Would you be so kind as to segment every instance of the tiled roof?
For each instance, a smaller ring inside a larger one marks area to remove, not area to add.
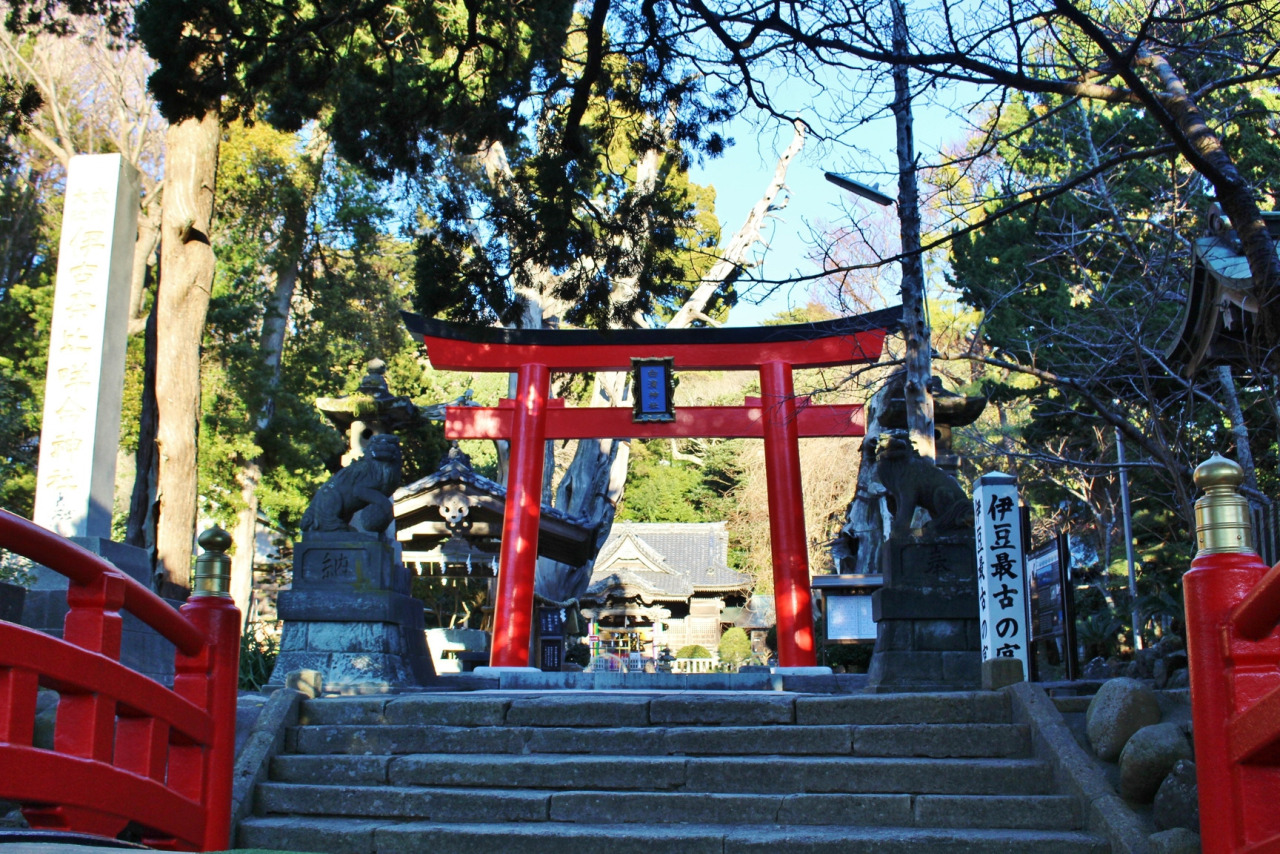
[[[685,581],[680,587],[690,591],[679,598],[685,599],[694,592],[724,592],[749,590],[753,581],[750,576],[732,569],[727,565],[728,537],[726,522],[709,523],[615,523],[596,561],[592,579],[592,586],[622,566],[624,557],[636,552],[656,567],[644,574],[654,576],[650,583],[659,583],[675,592],[670,581],[657,577],[669,573]],[[630,572],[641,572],[639,564],[626,560]],[[635,544],[632,549],[625,548],[626,543]]]

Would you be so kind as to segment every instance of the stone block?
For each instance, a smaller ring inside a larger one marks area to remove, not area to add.
[[[936,619],[934,620],[913,620],[913,649],[928,651],[967,651],[966,620],[950,619]]]
[[[993,691],[1025,680],[1022,660],[1014,658],[997,658],[981,661],[981,688],[986,691]]]
[[[446,851],[450,854],[490,854],[507,851],[523,854],[563,854],[567,850],[603,850],[613,854],[724,854],[723,831],[699,825],[660,825],[641,828],[630,827],[608,828],[597,825],[558,824],[553,835],[540,823],[451,824],[447,823],[406,823],[380,827],[376,833],[378,854],[419,854],[424,851]]]
[[[383,756],[324,756],[278,755],[271,762],[271,780],[280,782],[343,786],[382,785],[388,783],[388,767],[390,763],[400,761]]]
[[[1035,760],[1007,759],[996,761],[977,759],[926,761],[911,759],[804,757],[719,757],[688,759],[686,790],[714,792],[794,793],[907,794],[926,791],[950,794],[1006,794],[1012,791],[1028,794],[1047,793],[1053,780],[1047,766]]]
[[[914,632],[914,620],[882,619],[876,625],[877,637],[875,643],[875,648],[887,651],[908,651],[914,648],[915,639]]]
[[[345,698],[328,698],[309,700],[303,703],[299,715],[301,725],[359,725],[378,724],[385,721],[384,710],[389,700],[385,696],[375,697]]]
[[[659,791],[680,788],[685,784],[685,760],[662,757],[632,757],[621,763],[609,756],[565,756],[543,755],[513,756],[449,756],[419,755],[393,758],[390,762],[389,781],[392,785],[558,789],[564,790],[591,789],[606,779],[613,790]]]
[[[1080,807],[1073,797],[1058,795],[1020,796],[1012,806],[1008,797],[1003,795],[987,796],[921,794],[914,798],[914,824],[923,827],[1026,829],[1043,830],[1068,830],[1078,828],[1080,820]]]
[[[980,652],[975,649],[970,651],[950,651],[941,653],[943,668],[943,678],[946,683],[959,687],[978,688],[981,682],[981,669]]]
[[[853,727],[853,753],[863,756],[902,757],[914,756],[936,758],[990,758],[1025,756],[1030,753],[1029,731],[1025,725],[975,723],[971,724],[917,724]]]
[[[731,756],[754,754],[792,755],[849,755],[851,747],[851,730],[847,726],[791,727],[726,727],[671,727],[657,732],[665,735],[665,752],[670,754]]]
[[[432,798],[426,790],[382,786],[370,787],[265,783],[256,790],[257,810],[263,813],[283,813],[307,816],[375,816],[393,818],[417,818],[427,815]]]
[[[590,754],[628,756],[655,756],[681,752],[669,749],[663,729],[651,727],[637,728],[605,728],[549,727],[540,726],[527,729],[514,730],[526,736],[524,750],[530,753],[557,754]]]
[[[877,621],[892,619],[977,619],[979,610],[975,582],[973,591],[955,591],[950,593],[926,592],[920,590],[883,588],[872,594],[873,619]]]
[[[883,724],[946,723],[974,723],[974,708],[968,696],[949,693],[912,693],[897,695],[801,696],[795,700],[796,723],[801,725],[836,724],[870,725]]]
[[[514,699],[507,711],[506,723],[511,726],[597,727],[602,726],[625,726],[641,727],[649,725],[649,698],[610,694],[596,697],[570,694]]]
[[[926,683],[936,684],[942,682],[944,678],[941,653],[920,651],[876,651],[873,655],[868,671],[870,685],[902,686]]]
[[[410,694],[390,699],[385,707],[385,721],[390,724],[482,727],[503,725],[510,698],[476,695],[452,695]]]
[[[752,695],[745,694],[723,695],[690,693],[654,697],[649,703],[649,717],[652,724],[709,724],[734,725],[786,724],[794,722],[794,698],[770,694]]]
[[[901,827],[910,825],[912,796],[908,794],[798,794],[783,797],[776,821],[780,824],[803,825],[876,826]]]
[[[399,655],[404,653],[403,642],[395,625],[382,623],[316,622],[306,624],[306,637],[307,649],[318,652],[361,653]]]
[[[762,795],[686,793],[660,792],[655,793],[594,791],[552,794],[550,805],[550,820],[607,825],[632,823],[653,824],[691,823],[740,824],[757,824],[771,821],[777,812],[780,798]]]
[[[314,817],[260,817],[241,823],[235,842],[239,848],[286,850],[303,846],[310,851],[326,854],[374,854],[374,829],[386,824],[385,821],[339,818],[329,819]],[[300,846],[300,840],[306,841]]]

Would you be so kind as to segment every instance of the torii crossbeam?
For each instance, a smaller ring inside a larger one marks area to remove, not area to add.
[[[792,370],[872,362],[879,358],[887,331],[899,323],[900,307],[863,315],[818,323],[750,328],[658,330],[515,330],[493,327],[463,327],[404,312],[407,329],[425,343],[432,366],[448,370],[513,372],[518,375],[516,397],[495,407],[447,407],[446,436],[451,439],[474,438],[510,440],[508,490],[500,555],[491,666],[528,666],[543,468],[543,444],[547,439],[740,437],[764,439],[780,665],[789,668],[816,664],[798,445],[799,437],[864,435],[861,406],[820,406],[794,394]],[[634,358],[671,359],[674,370],[757,370],[761,381],[761,398],[748,398],[742,406],[679,408],[672,422],[634,422],[628,409],[617,407],[566,408],[562,400],[549,399],[550,372],[626,371]]]

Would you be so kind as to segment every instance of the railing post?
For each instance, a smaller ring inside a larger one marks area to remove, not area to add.
[[[1233,760],[1229,727],[1231,720],[1266,692],[1267,683],[1275,684],[1280,647],[1274,638],[1256,642],[1245,640],[1231,625],[1232,612],[1268,571],[1253,549],[1247,502],[1235,492],[1244,477],[1241,468],[1233,462],[1216,455],[1197,468],[1194,481],[1206,493],[1196,504],[1198,551],[1183,579],[1202,846],[1206,854],[1231,854],[1280,835],[1280,769],[1272,765],[1246,764]]]
[[[240,644],[240,614],[230,595],[230,558],[224,555],[232,540],[226,531],[216,527],[201,534],[197,541],[207,552],[197,557],[191,597],[180,610],[207,638],[207,647],[196,656],[176,655],[174,691],[208,711],[213,721],[212,742],[206,747],[174,745],[170,750],[169,787],[204,804],[206,818],[201,849],[207,851],[228,849],[230,840],[231,799]]]

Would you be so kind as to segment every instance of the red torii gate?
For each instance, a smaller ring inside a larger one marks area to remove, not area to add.
[[[517,396],[494,407],[447,407],[446,438],[509,439],[508,489],[499,565],[491,666],[528,666],[545,441],[549,439],[739,437],[764,439],[778,634],[779,665],[789,668],[816,664],[798,446],[800,437],[864,435],[861,405],[816,406],[795,395],[791,370],[863,363],[878,359],[886,332],[900,321],[899,307],[820,323],[768,327],[664,330],[517,330],[494,327],[462,327],[404,312],[408,330],[424,342],[433,366],[448,370],[517,373]],[[629,410],[619,407],[565,408],[563,400],[549,399],[550,372],[627,371],[635,359],[670,359],[674,370],[759,370],[762,397],[737,406],[679,408],[671,421],[633,421]]]

